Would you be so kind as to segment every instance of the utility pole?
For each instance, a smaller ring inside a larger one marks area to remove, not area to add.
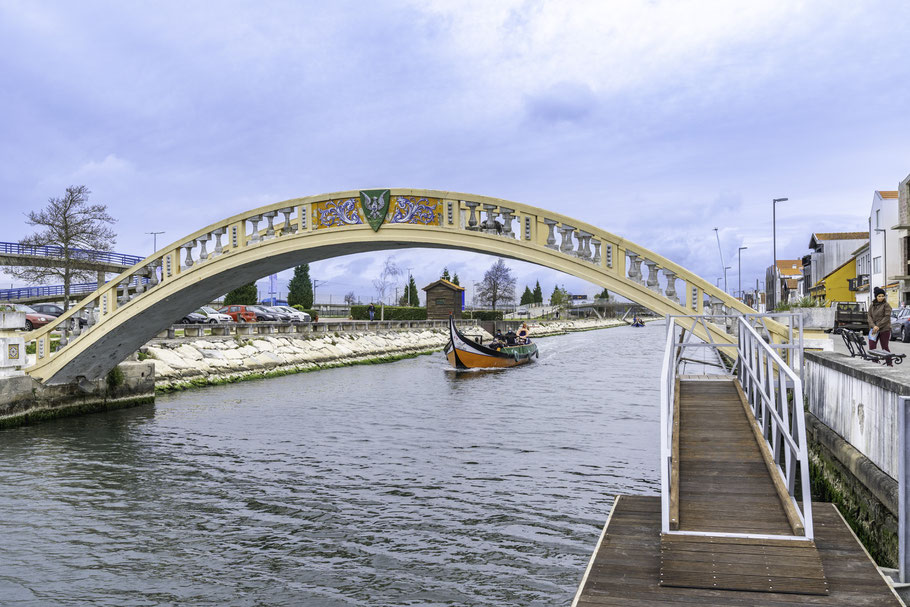
[[[164,231],[155,231],[151,232],[147,232],[146,234],[154,235],[153,236],[153,253],[158,251],[157,250],[157,235],[165,233]]]

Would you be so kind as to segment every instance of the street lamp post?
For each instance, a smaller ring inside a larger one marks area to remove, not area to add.
[[[777,261],[776,250],[776,203],[781,202],[788,201],[788,198],[773,198],[772,210],[773,248],[773,259],[772,274],[775,280],[773,294],[774,292],[774,305],[776,306],[779,302],[777,301],[778,297],[778,292],[780,285],[780,281],[777,275],[778,270],[776,265]]]
[[[875,231],[882,233],[883,238],[882,275],[882,287],[884,290],[888,283],[887,272],[887,230],[880,228],[875,228]]]
[[[724,268],[724,292],[726,293],[727,289],[726,274],[726,269],[721,246],[719,238],[719,234],[717,226],[714,229],[717,239],[718,246],[721,263],[721,267]]]
[[[724,269],[724,273],[723,277],[724,281],[724,292],[728,294],[727,277],[727,270],[732,269],[732,267],[730,266],[725,266]]]
[[[741,251],[746,249],[749,247],[739,247],[738,250],[738,290],[741,298],[743,297],[741,279]]]

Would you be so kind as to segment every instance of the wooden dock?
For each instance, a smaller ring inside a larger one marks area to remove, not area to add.
[[[671,528],[680,532],[661,534],[661,501],[659,497],[624,496],[618,497],[573,604],[583,606],[695,605],[730,606],[851,605],[902,605],[833,504],[814,504],[815,541],[805,539],[799,516],[774,466],[772,457],[735,378],[680,376],[673,449],[675,455],[670,494]]]

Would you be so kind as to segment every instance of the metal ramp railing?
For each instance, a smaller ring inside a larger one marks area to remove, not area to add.
[[[774,350],[783,348],[781,344],[768,344],[753,325],[762,323],[759,315],[739,315],[733,318],[738,341],[732,344],[709,341],[705,342],[693,337],[698,324],[718,322],[718,316],[668,316],[665,346],[661,375],[661,526],[663,534],[706,535],[728,537],[810,540],[814,539],[809,482],[808,459],[801,376]],[[737,379],[752,418],[750,424],[755,423],[771,462],[765,461],[795,535],[679,531],[679,469],[678,435],[679,431],[679,377],[694,365],[699,365],[702,375],[707,369],[720,378]],[[791,346],[781,351],[789,360],[801,362],[802,352]],[[796,330],[800,325],[797,315],[792,315],[790,325]],[[801,330],[794,335],[794,346],[801,343]],[[797,486],[802,495],[797,499]],[[694,357],[685,353],[698,352]]]

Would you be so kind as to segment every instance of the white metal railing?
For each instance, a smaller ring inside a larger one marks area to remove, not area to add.
[[[661,372],[660,434],[662,526],[662,533],[810,540],[815,536],[812,520],[802,383],[800,375],[789,366],[753,327],[759,315],[739,316],[735,317],[738,341],[733,344],[692,340],[696,325],[706,323],[722,324],[716,316],[667,316],[667,333]],[[730,370],[736,371],[752,414],[758,424],[774,463],[774,471],[783,483],[804,531],[803,536],[781,536],[761,534],[707,533],[693,530],[679,531],[670,529],[671,477],[673,466],[674,416],[676,382],[681,367],[694,362],[717,368],[716,375],[732,377]],[[707,350],[715,354],[719,362],[693,361],[683,356],[686,349]],[[729,369],[720,353],[723,347],[736,349],[735,369]],[[802,360],[802,352],[796,353],[795,348],[783,351],[793,360]],[[798,473],[802,500],[795,499]],[[802,343],[801,330],[792,338],[795,343]],[[796,325],[797,320],[791,319],[791,326]]]

